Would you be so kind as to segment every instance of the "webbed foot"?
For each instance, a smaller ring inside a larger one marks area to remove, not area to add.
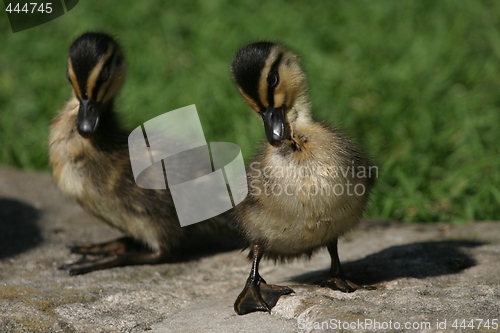
[[[255,281],[249,278],[242,292],[240,293],[235,302],[234,307],[235,312],[242,315],[258,311],[270,312],[271,310],[276,304],[281,296],[290,294],[294,292],[291,288],[285,286],[269,285],[261,278],[260,278]]]

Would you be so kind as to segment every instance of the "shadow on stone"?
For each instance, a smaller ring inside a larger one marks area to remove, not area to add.
[[[37,209],[30,205],[17,200],[5,198],[0,198],[0,260],[25,251],[38,245],[42,240],[39,228],[36,223],[39,218],[39,213]]]
[[[471,248],[483,245],[482,242],[463,240],[448,240],[446,241],[424,242],[393,246],[359,260],[351,262],[344,262],[342,267],[349,280],[359,284],[370,285],[402,278],[424,278],[458,273],[463,270],[476,265],[475,261],[471,256],[464,252],[464,248]],[[320,284],[327,275],[328,270],[320,270],[292,277],[292,281],[309,284]]]
[[[204,237],[197,235],[190,239],[186,240],[179,246],[175,248],[166,263],[178,263],[199,260],[199,259],[217,254],[235,250],[239,250],[243,248],[243,241],[235,234],[222,234],[220,235],[208,235]]]

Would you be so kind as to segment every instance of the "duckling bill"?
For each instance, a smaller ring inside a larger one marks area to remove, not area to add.
[[[49,143],[50,162],[52,169],[54,181],[63,194],[75,200],[88,212],[124,234],[122,238],[100,244],[83,244],[70,246],[71,252],[83,255],[82,260],[73,263],[60,266],[72,275],[119,266],[163,263],[170,257],[172,249],[194,234],[204,234],[215,229],[215,220],[181,228],[169,190],[152,190],[140,188],[135,184],[128,151],[128,131],[122,127],[115,112],[115,98],[122,86],[126,72],[126,64],[121,47],[112,36],[102,33],[84,33],[70,45],[67,72],[67,77],[74,95],[60,111],[51,124]]]
[[[376,174],[372,173],[373,167],[368,157],[351,141],[338,131],[314,121],[311,116],[305,76],[297,56],[282,45],[270,42],[258,42],[246,46],[237,52],[232,64],[233,79],[242,97],[262,119],[266,136],[268,142],[261,153],[250,165],[250,170],[247,174],[250,194],[235,210],[237,224],[251,247],[249,257],[253,259],[251,271],[243,290],[234,303],[234,310],[241,315],[256,311],[270,311],[281,296],[294,292],[288,287],[268,284],[259,274],[259,265],[262,257],[280,260],[311,256],[318,248],[327,247],[331,257],[331,266],[328,277],[322,285],[342,292],[352,292],[361,287],[345,278],[339,259],[337,246],[338,238],[358,224],[368,201],[369,194],[374,184]]]

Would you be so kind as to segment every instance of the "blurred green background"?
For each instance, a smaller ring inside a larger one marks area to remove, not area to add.
[[[372,155],[379,166],[379,182],[367,215],[404,221],[460,221],[500,219],[500,143],[500,1],[398,1],[269,1],[259,4],[251,0],[126,1],[121,2],[85,0],[64,16],[40,26],[12,34],[5,12],[0,14],[0,163],[21,168],[48,170],[47,139],[50,121],[71,94],[65,75],[67,50],[72,40],[85,31],[104,31],[114,34],[123,45],[129,64],[128,78],[117,105],[123,120],[131,129],[161,113],[195,103],[208,141],[230,141],[241,145],[247,163],[265,138],[261,121],[240,98],[230,79],[229,67],[235,51],[249,42],[265,39],[275,40],[287,44],[301,56],[307,73],[315,117],[342,129]]]

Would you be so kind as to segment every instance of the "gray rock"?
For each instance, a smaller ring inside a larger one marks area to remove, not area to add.
[[[250,269],[246,254],[237,249],[228,250],[226,245],[220,243],[220,251],[214,254],[201,247],[173,262],[161,265],[117,268],[72,277],[57,268],[60,264],[77,260],[78,256],[70,254],[65,245],[74,241],[100,242],[115,238],[121,235],[86,213],[77,205],[61,197],[53,185],[49,174],[0,168],[0,306],[3,310],[0,316],[0,332],[296,332],[351,331],[412,331],[431,332],[460,330],[460,323],[484,330],[487,319],[491,329],[498,325],[500,309],[499,267],[500,247],[500,222],[481,222],[458,225],[446,224],[400,224],[381,221],[364,221],[360,228],[343,239],[339,249],[345,272],[356,282],[377,285],[376,291],[362,290],[349,294],[318,287],[330,264],[327,251],[320,251],[309,261],[297,261],[279,265],[266,261],[261,263],[261,274],[269,283],[289,285],[296,293],[282,298],[270,314],[260,312],[238,317],[233,310],[233,302],[243,286]]]

